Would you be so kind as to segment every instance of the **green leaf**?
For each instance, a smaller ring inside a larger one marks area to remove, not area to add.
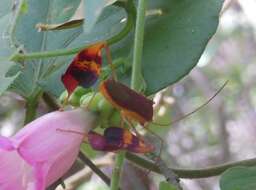
[[[12,48],[11,48],[9,40],[10,40],[10,35],[8,30],[9,28],[10,23],[12,16],[12,14],[10,13],[1,17],[0,15],[0,45],[0,57],[9,57],[12,52]]]
[[[164,0],[151,0],[148,7],[144,41],[142,62],[142,70],[144,78],[146,82],[146,94],[149,95],[154,93],[176,82],[188,74],[194,66],[195,67],[209,40],[215,32],[218,26],[219,14],[222,6],[223,0],[193,0],[172,0],[168,1]],[[127,43],[122,45],[123,49],[119,47],[117,54],[123,53],[125,51],[129,54],[133,43],[133,39],[132,37],[127,40]]]
[[[165,181],[161,181],[163,182],[160,182],[159,186],[159,190],[177,190],[177,188],[169,183]]]
[[[170,1],[155,1],[151,4],[154,8],[158,8],[162,11],[162,15],[149,17],[145,33],[143,59],[143,74],[147,84],[146,94],[152,94],[169,85],[174,83],[189,73],[192,68],[196,65],[208,42],[217,29],[219,15],[222,5],[222,0],[197,0],[193,1],[189,0],[174,0]]]
[[[65,44],[78,32],[75,30],[62,31],[54,32],[38,32],[35,26],[39,23],[54,23],[63,22],[69,19],[73,15],[77,8],[81,0],[75,0],[71,1],[67,0],[46,0],[42,1],[38,0],[23,1],[23,3],[27,3],[27,11],[20,11],[17,18],[15,28],[14,27],[13,37],[15,38],[18,45],[24,46],[24,49],[28,52],[34,52],[53,49],[65,47]]]
[[[168,1],[164,0],[155,1],[151,0],[149,6],[145,34],[145,40],[143,56],[143,75],[147,85],[146,94],[152,94],[169,85],[174,83],[189,73],[191,69],[195,66],[203,51],[208,41],[216,30],[218,23],[218,15],[222,4],[222,0],[208,0],[210,1],[198,0],[193,1],[187,0],[180,1],[178,0],[172,0]],[[24,45],[26,51],[39,51],[63,48],[64,47],[77,47],[81,45],[91,44],[93,42],[106,39],[120,31],[125,22],[121,22],[125,16],[125,12],[122,9],[111,6],[105,8],[100,17],[99,17],[89,33],[84,32],[82,27],[70,30],[62,31],[39,33],[35,30],[34,25],[40,22],[47,23],[53,23],[64,22],[68,20],[72,14],[54,19],[51,15],[51,9],[55,10],[58,1],[58,12],[65,9],[61,0],[49,1],[30,0],[28,3],[28,12],[21,15],[23,21],[16,27],[15,34],[20,45]],[[120,55],[126,57],[130,54],[133,42],[132,34],[129,39],[123,40],[111,48],[113,53],[113,57],[120,57]],[[30,63],[38,70],[37,64],[41,66],[38,73],[52,73],[52,65],[60,60],[64,61],[65,69],[69,60],[61,58],[62,59],[52,59]],[[41,74],[35,78],[31,76],[29,78],[47,86],[48,83],[43,76],[50,76]],[[59,78],[57,77],[48,90],[50,90],[57,86],[59,90],[63,88]],[[29,18],[34,17],[28,24],[25,18]],[[129,74],[127,74],[125,80],[127,81]],[[87,20],[92,20],[88,16]],[[60,72],[56,72],[59,77]],[[85,17],[85,25],[87,21]]]
[[[256,167],[233,167],[224,172],[221,177],[220,182],[220,186],[221,190],[252,190],[256,189]]]
[[[14,63],[7,60],[6,61],[2,60],[0,62],[0,82],[1,80],[0,87],[0,95],[2,95],[2,94],[12,83],[19,74],[20,73],[16,73],[15,75],[8,77],[6,77],[6,74],[10,67],[11,67],[15,64]]]
[[[98,41],[105,40],[117,34],[124,27],[125,23],[126,22],[120,22],[122,19],[126,17],[126,13],[125,12],[122,8],[115,6],[107,6],[102,12],[96,23],[89,33],[85,32],[81,33],[69,46],[70,48],[74,48],[79,46],[88,44],[88,45]]]
[[[10,36],[8,32],[9,27],[12,16],[11,12],[10,14],[7,13],[11,11],[11,5],[10,1],[4,1],[1,3],[4,3],[3,6],[0,6],[0,45],[0,82],[0,95],[2,95],[2,93],[8,89],[8,88],[18,76],[20,72],[17,72],[11,76],[6,76],[6,74],[11,67],[15,65],[14,63],[9,61],[8,58],[12,52],[12,49],[9,42]]]
[[[54,71],[51,75],[46,78],[48,79],[40,80],[38,83],[43,90],[50,93],[56,97],[58,97],[65,89],[60,79],[61,79],[62,74],[65,73],[66,68],[71,61],[71,58],[61,62],[61,67],[58,67],[58,69]]]
[[[105,7],[110,5],[117,1],[118,0],[86,0],[84,4],[84,0],[82,0],[81,3],[72,18],[66,22],[49,24],[47,23],[39,23],[36,27],[41,30],[43,31],[52,30],[60,30],[77,27],[81,26],[83,23],[84,25],[83,32],[88,34],[94,26],[96,23],[102,12]],[[86,23],[84,24],[84,20],[86,20]]]
[[[125,13],[123,9],[112,7],[101,13],[96,25],[95,25],[90,33],[83,32],[83,27],[61,31],[47,32],[39,32],[35,29],[36,23],[58,23],[68,21],[73,14],[81,1],[57,0],[51,1],[49,0],[45,1],[31,0],[26,3],[28,3],[28,11],[25,13],[21,13],[17,21],[17,25],[14,31],[14,35],[18,44],[24,47],[26,52],[61,49],[68,46],[71,47],[77,47],[81,45],[91,44],[92,43],[99,40],[104,39],[117,33],[125,23],[120,23],[120,18],[124,18]],[[15,90],[23,95],[28,96],[38,89],[38,85],[45,90],[50,92],[55,95],[59,95],[64,88],[60,80],[61,75],[70,62],[70,57],[63,57],[59,58],[47,59],[40,61],[24,63],[27,64],[31,64],[26,69],[31,71],[22,71],[27,76],[21,76],[23,80],[16,80],[15,82],[24,84],[16,84],[14,88],[23,86],[23,88]],[[62,10],[72,10],[72,15],[70,11],[69,11],[68,16],[64,14]],[[115,1],[107,1],[108,3],[112,3]],[[32,71],[29,67],[33,67]],[[104,7],[106,6],[106,1],[105,2]],[[109,26],[113,26],[110,29]],[[31,85],[24,85],[29,84]]]
[[[70,43],[69,48],[73,48],[89,44],[91,44],[97,41],[104,40],[113,36],[119,32],[124,26],[125,23],[119,21],[123,18],[125,18],[125,11],[122,9],[118,7],[114,6],[107,6],[103,11],[101,15],[98,19],[97,24],[92,28],[91,32],[87,33],[83,32],[76,38]],[[59,96],[64,89],[64,87],[60,80],[61,75],[63,74],[70,63],[74,55],[73,56],[58,58],[55,62],[57,70],[50,76],[45,80],[40,81],[40,84],[43,89],[51,93],[57,97]]]
[[[0,18],[5,15],[9,13],[11,11],[12,5],[12,3],[15,1],[7,0],[1,0],[0,13]],[[2,25],[1,26],[2,28]]]
[[[108,5],[114,4],[113,3],[117,0],[84,0],[84,16],[85,20],[84,25],[84,31],[85,33],[89,33],[92,29],[96,23],[102,12],[104,8]]]
[[[35,26],[39,23],[51,23],[64,22],[72,17],[77,8],[80,3],[80,0],[46,0],[42,1],[38,0],[23,0],[22,2],[25,8],[21,9],[18,14],[13,31],[12,36],[16,45],[22,48],[23,51],[28,52],[35,52],[49,50],[54,50],[60,48],[65,48],[76,36],[80,34],[81,30],[80,28],[70,30],[51,32],[38,32]],[[54,63],[56,59],[46,59],[44,60],[28,61],[23,63],[24,67],[21,69],[21,73],[17,80],[15,80],[15,84],[13,84],[11,89],[16,92],[25,97],[28,97],[40,90],[38,83],[46,78],[53,72],[54,68]]]

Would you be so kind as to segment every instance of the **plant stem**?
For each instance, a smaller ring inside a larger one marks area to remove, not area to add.
[[[147,0],[139,0],[139,2],[137,12],[135,33],[134,50],[134,55],[133,60],[132,71],[131,88],[135,90],[139,90],[140,86],[141,68],[141,63],[143,44],[144,28],[145,16],[146,4]],[[111,190],[117,190],[119,185],[121,171],[125,158],[125,151],[122,151],[116,155],[115,166],[113,170],[113,172],[111,182]]]
[[[56,101],[49,93],[45,92],[44,91],[42,97],[44,101],[47,105],[49,107],[50,111],[54,111],[60,109],[60,106]]]
[[[141,81],[141,65],[143,48],[144,32],[145,20],[145,16],[147,0],[139,0],[138,7],[136,23],[135,34],[134,48],[133,57],[132,77],[131,82],[131,88],[135,90],[139,90]]]
[[[180,178],[186,178],[190,179],[197,178],[205,178],[215,176],[217,176],[221,174],[226,170],[233,167],[240,166],[248,166],[246,167],[252,166],[256,166],[256,158],[252,158],[254,159],[241,160],[241,161],[225,163],[226,164],[217,165],[205,168],[195,169],[187,169],[173,168],[169,168]],[[154,171],[155,172],[161,174],[161,173],[157,165],[150,161],[144,159],[136,155],[130,153],[126,153],[126,158],[136,164],[148,170]]]
[[[14,54],[11,58],[12,61],[18,61],[35,59],[46,58],[52,57],[63,56],[74,54],[75,54],[89,46],[90,45],[85,45],[87,46],[76,47],[78,48],[65,49],[61,49],[53,51],[49,51],[30,53],[25,54],[21,53],[18,53]],[[134,5],[128,2],[120,2],[115,5],[122,7],[126,10],[127,16],[127,20],[126,24],[122,30],[116,35],[106,40],[106,41],[108,45],[112,45],[118,42],[126,36],[130,32],[133,27],[134,23],[133,20],[135,16]]]
[[[95,173],[108,185],[110,185],[110,181],[109,177],[104,174],[89,158],[84,154],[80,151],[79,153],[79,157],[87,166],[91,168],[91,170]]]
[[[26,110],[25,114],[24,125],[25,125],[33,120],[36,116],[36,109],[38,104],[36,103],[38,102],[34,102],[28,101],[26,103]]]
[[[121,151],[116,155],[115,162],[115,166],[112,172],[111,183],[111,190],[118,190],[119,184],[121,173],[122,167],[124,162],[125,156],[125,151]]]
[[[30,122],[34,120],[36,116],[36,112],[38,104],[38,99],[41,93],[38,94],[38,95],[31,97],[27,99],[26,100],[26,108],[25,106],[26,110],[25,114],[24,125],[25,125]]]

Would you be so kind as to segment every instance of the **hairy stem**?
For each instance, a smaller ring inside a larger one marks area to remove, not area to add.
[[[11,58],[12,61],[18,61],[35,59],[46,58],[52,57],[63,56],[74,54],[75,54],[87,47],[89,46],[87,44],[86,46],[76,47],[78,48],[66,49],[61,49],[53,51],[49,51],[30,53],[25,54],[21,53],[18,53],[14,54]],[[117,6],[123,7],[126,11],[127,15],[127,20],[126,24],[122,30],[116,35],[106,40],[107,44],[110,45],[117,43],[119,41],[125,37],[130,32],[134,25],[133,20],[135,16],[135,13],[133,4],[126,2],[120,2],[116,4],[118,5]]]
[[[180,178],[190,178],[188,179],[197,178],[205,178],[215,176],[217,176],[221,174],[226,170],[233,167],[238,166],[256,166],[256,158],[252,158],[254,159],[241,160],[241,161],[225,163],[225,164],[218,165],[205,168],[197,169],[187,169],[173,168],[169,168]],[[150,161],[144,159],[136,155],[130,153],[126,153],[126,158],[139,166],[144,168],[155,172],[161,174],[160,170],[157,165]]]

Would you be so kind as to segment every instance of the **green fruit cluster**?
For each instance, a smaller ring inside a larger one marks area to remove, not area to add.
[[[67,103],[75,107],[82,107],[87,108],[87,109],[97,113],[99,116],[99,122],[101,126],[105,128],[111,126],[119,126],[121,121],[121,119],[120,112],[113,107],[104,97],[100,92],[96,92],[89,90],[87,90],[81,87],[77,87],[67,100],[68,95],[67,91],[65,91],[60,95],[59,100],[61,104]]]

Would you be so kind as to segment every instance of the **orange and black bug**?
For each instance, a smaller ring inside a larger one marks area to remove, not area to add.
[[[124,118],[128,120],[128,124],[133,125],[130,121],[134,121],[140,123],[143,127],[147,123],[152,122],[153,118],[153,106],[154,102],[143,95],[131,89],[125,85],[117,81],[112,79],[104,80],[100,85],[100,91],[105,98],[117,109],[120,110],[121,114]],[[190,112],[184,116],[173,121],[169,124],[160,124],[154,123],[160,125],[169,125],[182,119],[188,116],[197,111],[210,102],[225,86],[227,83],[226,81],[221,88],[207,101],[203,104],[191,112]],[[162,148],[164,142],[163,142],[162,138],[150,130],[146,129],[151,133],[158,137],[161,142],[160,149],[160,155]]]
[[[129,119],[136,121],[145,127],[145,124],[151,122],[157,125],[164,126],[170,125],[175,123],[191,115],[205,106],[213,100],[223,89],[227,85],[228,81],[225,82],[208,100],[198,107],[192,111],[179,118],[175,119],[170,123],[166,124],[159,124],[153,122],[153,106],[154,102],[143,95],[131,89],[127,86],[115,80],[111,79],[107,79],[100,84],[100,92],[116,109],[120,110],[122,115]]]
[[[131,119],[136,121],[143,125],[148,122],[151,122],[153,117],[153,106],[154,102],[143,95],[131,89],[125,85],[115,80],[111,79],[107,79],[100,84],[100,91],[107,100],[116,108],[120,110],[122,115],[126,117],[127,119]]]
[[[143,95],[138,93],[121,83],[113,79],[107,79],[100,84],[100,91],[102,94],[113,106],[121,111],[121,115],[131,124],[130,121],[135,121],[139,123],[144,126],[147,122],[152,122],[153,114],[153,106],[154,102]],[[90,87],[95,83],[99,76],[101,68],[102,62],[101,52],[102,48],[106,48],[106,53],[108,61],[111,66],[111,59],[109,50],[107,45],[103,42],[92,45],[85,49],[78,54],[74,59],[64,75],[62,76],[62,80],[67,90],[69,95],[72,93],[75,88],[79,85],[85,87]],[[123,138],[123,134],[131,134],[131,132],[125,132],[125,129],[113,129],[113,127],[110,127],[109,130],[107,128],[103,136],[93,132],[89,133],[94,136],[91,139],[91,143],[94,147],[100,149],[96,146],[99,141],[99,146],[103,146],[102,150],[110,150],[112,146],[117,149],[125,149],[134,151],[136,146],[128,143],[124,143],[127,138]],[[138,139],[139,142],[143,139],[136,136],[132,135],[133,139]],[[226,83],[223,86],[210,100],[224,87]],[[202,105],[199,109],[205,105],[209,103],[209,101]],[[118,130],[122,130],[122,134],[117,132]],[[114,143],[121,143],[119,147]],[[121,138],[121,140],[117,141],[117,137]],[[160,137],[161,141],[161,149],[162,147],[162,140]],[[112,143],[111,139],[115,139]],[[108,135],[112,133],[114,135]],[[130,150],[129,147],[133,147]],[[195,111],[188,114],[189,115]],[[113,68],[111,67],[113,71],[114,72]],[[113,76],[115,76],[113,72]],[[154,149],[150,149],[151,151]]]
[[[99,42],[86,48],[77,54],[69,66],[66,71],[62,76],[61,79],[64,85],[68,92],[68,97],[74,91],[77,86],[81,86],[85,88],[91,87],[97,80],[99,76],[101,71],[102,61],[101,50],[106,46],[106,42]]]
[[[79,135],[81,135],[85,137],[85,141],[89,143],[93,149],[101,151],[112,151],[112,152],[121,150],[125,150],[136,153],[149,153],[154,151],[154,146],[144,141],[141,137],[137,136],[129,131],[128,129],[117,127],[109,127],[104,130],[104,131],[103,135],[95,132],[91,130],[86,134],[77,131],[69,130],[58,129],[58,131],[63,132],[73,133]]]
[[[125,150],[136,153],[148,153],[153,151],[154,150],[154,146],[145,142],[143,139],[133,134],[127,129],[116,127],[110,127],[106,129],[105,130],[103,135],[102,135],[92,131],[91,130],[88,134],[88,141],[90,145],[91,145],[93,149],[103,151],[112,151]]]
[[[89,47],[83,50],[77,54],[61,78],[64,85],[68,92],[68,97],[70,96],[77,86],[81,86],[85,88],[91,87],[97,80],[100,74],[102,63],[102,59],[101,52],[102,48],[105,48],[108,62],[113,70],[112,76],[115,78],[115,74],[111,64],[111,60],[110,51],[108,47],[105,42],[100,42]],[[149,152],[153,151],[153,146],[145,143],[142,138],[136,136],[126,129],[114,127],[108,127],[105,131],[103,136],[92,131],[88,133],[88,138],[91,146],[97,150],[114,151],[122,149],[125,149],[132,152],[143,153]],[[121,107],[128,109],[122,109],[123,114],[127,116],[131,114],[131,118],[135,117],[142,124],[152,119],[153,112],[143,111],[143,109],[136,109],[136,102],[133,102],[130,107],[127,103],[134,98],[139,101],[138,103],[146,105],[144,110],[152,109],[153,101],[145,99],[145,97],[131,90],[124,85],[117,89],[114,85],[112,90],[112,85],[111,81],[116,82],[113,80],[107,80],[103,82],[106,83],[106,92],[110,93],[111,97],[119,91],[123,93],[115,97],[112,103],[117,102],[121,103]],[[123,97],[119,100],[118,96]],[[72,131],[66,131],[69,132],[74,132]],[[128,98],[122,99],[124,97]]]
[[[111,79],[107,79],[100,84],[100,91],[105,98],[112,104],[112,106],[119,110],[120,110],[122,118],[126,120],[128,124],[129,125],[133,127],[135,131],[136,131],[131,122],[132,121],[134,121],[140,123],[143,127],[147,123],[152,122],[153,118],[153,106],[154,102],[143,95],[139,93],[125,85],[115,80]],[[148,129],[153,134],[158,137],[158,138],[161,142],[160,149],[160,154],[162,149],[163,144],[163,140],[156,134]],[[136,132],[137,136],[139,136],[138,132],[137,134]]]

